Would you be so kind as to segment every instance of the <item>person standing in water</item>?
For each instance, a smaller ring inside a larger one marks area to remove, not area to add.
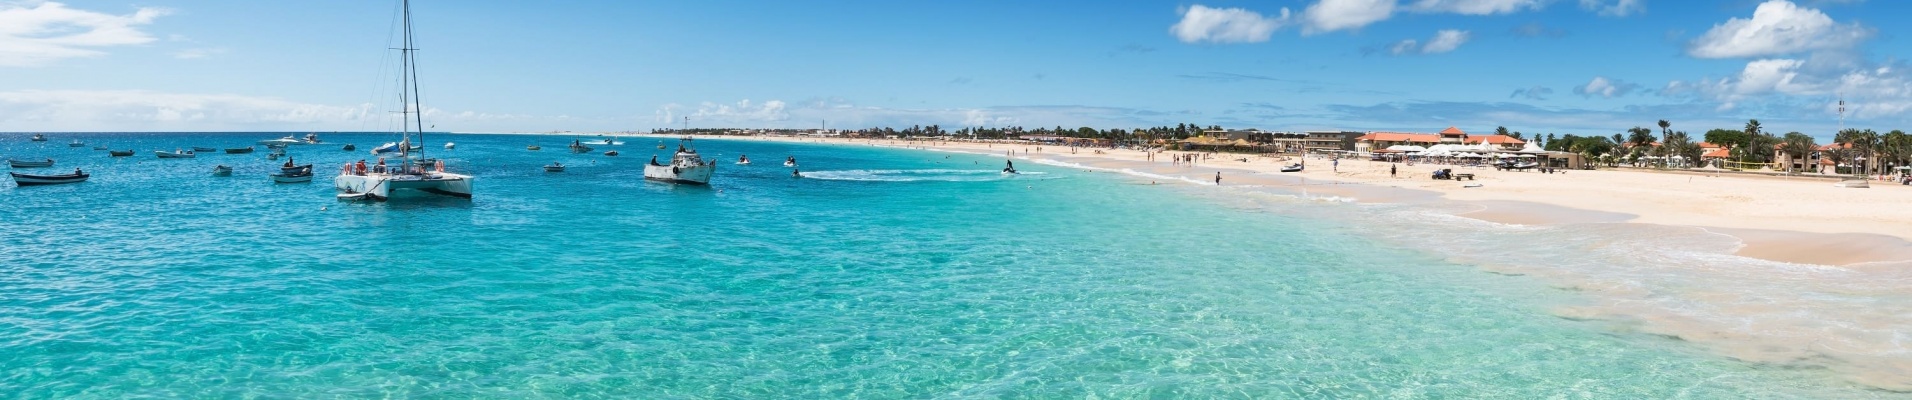
[[[1222,180],[1222,176],[1220,172],[1218,171],[1215,177],[1215,183],[1218,187],[1220,185]]]

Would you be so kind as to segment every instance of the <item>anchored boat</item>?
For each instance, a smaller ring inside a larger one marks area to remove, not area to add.
[[[403,4],[402,43],[399,47],[401,100],[400,114],[406,120],[401,125],[401,141],[395,145],[379,147],[389,152],[394,152],[401,161],[400,165],[380,171],[367,171],[362,164],[352,166],[335,178],[335,187],[339,190],[338,198],[342,200],[368,199],[373,200],[389,200],[395,194],[409,191],[471,198],[473,177],[468,175],[445,172],[443,160],[427,162],[423,161],[424,125],[422,118],[423,105],[417,103],[416,62],[408,0]],[[412,144],[414,133],[418,144]]]
[[[684,139],[668,165],[659,163],[655,156],[645,168],[644,173],[646,179],[651,180],[675,183],[696,184],[707,184],[715,169],[715,161],[704,161],[696,151],[689,146],[690,139]]]
[[[31,168],[50,167],[54,165],[54,160],[50,158],[36,161],[32,160],[25,160],[9,159],[8,162],[11,168]]]
[[[71,174],[58,174],[46,175],[26,174],[14,172],[10,172],[10,174],[18,186],[27,186],[61,184],[84,182],[91,176],[78,169]]]

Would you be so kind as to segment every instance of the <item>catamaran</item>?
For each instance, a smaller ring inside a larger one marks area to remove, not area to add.
[[[400,53],[400,82],[399,101],[401,108],[401,141],[394,147],[401,164],[392,168],[368,171],[361,164],[346,167],[334,180],[340,199],[352,199],[389,200],[394,194],[412,191],[466,198],[472,197],[473,176],[445,172],[443,160],[426,163],[423,157],[424,127],[416,77],[416,50],[413,46],[413,30],[408,0],[402,6],[402,44],[398,49]],[[418,144],[413,144],[414,133]]]

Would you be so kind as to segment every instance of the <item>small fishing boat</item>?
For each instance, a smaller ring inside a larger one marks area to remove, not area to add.
[[[69,143],[69,147],[84,147],[85,143],[76,139],[75,140]]]
[[[345,144],[342,148],[343,151],[355,151],[357,147],[353,144]]]
[[[252,146],[241,148],[227,148],[223,151],[227,154],[240,154],[251,153],[256,149]]]
[[[593,150],[592,148],[584,145],[580,142],[574,141],[575,142],[568,147],[574,153],[587,153]]]
[[[27,186],[61,184],[84,182],[91,176],[78,169],[71,174],[62,174],[42,175],[15,173],[10,174],[18,186]]]
[[[698,184],[707,184],[715,169],[715,161],[704,161],[689,145],[690,139],[684,139],[668,165],[659,163],[654,156],[645,167],[644,173],[645,179],[675,183]]]
[[[269,175],[275,183],[301,183],[310,182],[313,176],[312,171],[312,165],[308,164],[307,165],[291,167],[282,167],[280,172]]]
[[[214,167],[212,171],[212,175],[221,177],[230,176],[232,175],[232,168],[228,166],[221,164]]]
[[[604,153],[605,156],[618,156],[620,153],[618,151],[612,150]]]
[[[285,154],[281,152],[275,152],[273,153],[269,153],[267,157],[269,161],[270,160],[276,160],[283,156]]]
[[[176,149],[174,152],[155,151],[156,156],[159,158],[195,158],[196,154],[191,151],[185,151]]]
[[[525,148],[530,151],[537,151],[541,150],[541,147],[537,145],[529,145]]]
[[[108,147],[104,146],[95,146],[91,149],[98,151],[96,150],[108,150]]]
[[[220,150],[219,148],[203,147],[198,147],[196,146],[189,149],[195,152],[215,152]]]
[[[30,139],[31,141],[38,142],[44,142],[48,139],[42,134],[34,134]]]
[[[1285,166],[1280,169],[1280,172],[1300,172],[1304,170],[1305,166],[1301,164],[1290,164],[1292,165]]]
[[[134,150],[130,150],[118,151],[109,150],[109,157],[127,157],[132,156],[136,153]]]
[[[656,149],[666,149],[666,148],[665,144],[661,141],[656,145]]]
[[[750,161],[747,157],[746,155],[740,155],[740,157],[737,163],[735,164],[740,165],[750,165]]]
[[[455,148],[455,143],[451,142],[447,142],[443,145],[444,149],[450,150]]]
[[[31,168],[50,167],[54,165],[55,161],[50,158],[42,160],[26,160],[8,159],[8,162],[12,168]]]
[[[565,168],[561,163],[553,162],[555,163],[548,165],[542,167],[547,172],[563,172]]]

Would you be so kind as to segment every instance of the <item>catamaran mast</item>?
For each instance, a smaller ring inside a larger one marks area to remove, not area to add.
[[[412,124],[416,123],[418,136],[419,155],[422,156],[424,146],[423,133],[424,126],[422,122],[422,104],[420,103],[416,79],[415,53],[417,49],[413,47],[413,35],[409,5],[409,0],[403,0],[403,35],[401,53],[402,67],[401,98],[404,102],[405,113],[412,114],[408,121],[403,121],[402,135],[410,137]],[[401,154],[409,154],[410,148],[400,149]],[[406,157],[405,163],[410,165],[410,157]],[[400,145],[410,147],[409,143]]]

